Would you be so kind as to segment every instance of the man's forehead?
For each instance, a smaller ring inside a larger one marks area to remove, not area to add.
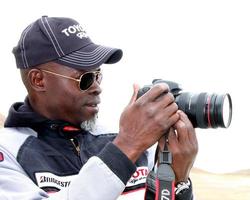
[[[54,62],[49,62],[45,64],[47,69],[50,69],[58,71],[67,71],[73,73],[78,73],[80,74],[92,71],[101,71],[101,68],[100,67],[93,69],[88,69],[84,68],[80,69],[80,68],[78,69],[74,68],[64,65]]]

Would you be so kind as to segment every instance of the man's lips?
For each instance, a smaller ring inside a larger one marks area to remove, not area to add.
[[[98,104],[86,104],[86,106],[91,107],[97,107]]]
[[[94,101],[86,103],[85,106],[90,107],[94,107],[92,108],[98,107],[98,103],[99,105],[100,103],[99,99],[98,101]]]

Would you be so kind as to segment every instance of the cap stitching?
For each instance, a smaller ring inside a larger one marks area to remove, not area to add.
[[[112,49],[107,47],[102,46],[98,46],[97,48],[90,52],[85,52],[78,50],[74,52],[74,54],[83,55],[83,56],[86,55],[86,56],[94,54],[99,51],[103,49]]]
[[[110,50],[110,49],[103,48],[99,48],[100,50],[90,55],[90,54],[86,56],[87,55],[82,55],[78,54],[75,52],[71,54],[66,56],[69,59],[73,59],[71,60],[77,59],[75,60],[83,59],[87,61],[87,62],[92,60],[96,60],[96,57],[98,57],[104,53]]]
[[[73,60],[69,58],[65,57],[61,58],[58,59],[64,62],[68,62],[67,63],[81,66],[82,65],[87,65],[92,66],[96,64],[102,60],[106,55],[112,51],[112,48],[111,50],[104,52],[101,54],[99,56],[95,62],[87,62],[81,61],[83,62],[78,62],[77,60]]]
[[[78,50],[79,51],[71,52],[73,53],[66,55],[69,57],[72,55],[84,57],[88,57],[99,53],[101,51],[106,49],[106,48],[99,46],[101,47],[97,47],[94,51],[88,53],[82,52]]]
[[[65,54],[62,49],[55,35],[52,30],[50,25],[46,17],[45,19],[52,34],[53,35],[56,42],[62,54],[65,55]]]
[[[22,53],[21,53],[24,66],[24,68],[28,68],[29,67],[26,54],[25,45],[24,46],[26,36],[30,29],[32,28],[33,24],[30,24],[23,33],[21,37],[22,37],[21,42],[22,49],[21,47],[21,49]]]
[[[100,52],[99,54],[95,55],[94,56],[89,58],[88,60],[84,58],[84,60],[83,62],[83,58],[79,57],[64,57],[64,59],[73,61],[78,62],[78,61],[82,63],[86,62],[87,63],[92,63],[97,61],[95,60],[97,60],[102,56],[107,54],[107,52],[105,51]]]
[[[51,42],[52,42],[53,45],[55,50],[59,57],[61,56],[58,51],[49,33],[43,21],[43,18],[41,18],[41,20],[45,30],[47,33],[49,37]]]

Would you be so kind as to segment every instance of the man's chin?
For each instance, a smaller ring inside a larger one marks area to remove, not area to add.
[[[96,127],[96,125],[97,115],[94,116],[94,117],[88,120],[84,121],[81,123],[81,127],[82,129],[87,131],[94,132],[94,131]]]

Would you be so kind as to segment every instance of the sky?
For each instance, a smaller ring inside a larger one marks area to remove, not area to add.
[[[132,86],[134,82],[141,86],[150,84],[153,79],[160,78],[177,82],[181,84],[183,90],[196,93],[204,92],[222,94],[227,93],[231,95],[233,103],[233,119],[230,127],[226,129],[196,129],[197,136],[199,141],[199,152],[194,166],[211,172],[222,173],[246,169],[250,169],[250,159],[248,155],[250,150],[249,113],[249,104],[250,95],[247,89],[250,84],[249,72],[250,60],[250,5],[249,1],[238,0],[182,1],[150,0],[128,0],[124,1],[112,0],[77,0],[73,1],[59,0],[45,0],[41,1],[21,0],[9,0],[1,3],[0,21],[1,26],[0,33],[0,53],[1,57],[0,78],[0,87],[1,95],[0,112],[6,116],[10,105],[17,101],[21,101],[25,98],[26,92],[20,78],[19,72],[16,68],[14,57],[11,52],[12,48],[16,45],[22,31],[29,24],[44,15],[55,17],[72,17],[86,27],[87,33],[95,43],[122,49],[124,54],[122,60],[117,64],[103,66],[104,79],[102,85],[103,89],[99,120],[111,130],[117,131],[120,114],[129,101],[133,91]]]

